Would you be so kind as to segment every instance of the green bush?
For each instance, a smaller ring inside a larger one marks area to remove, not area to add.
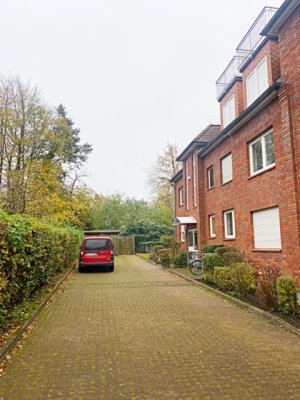
[[[204,271],[206,272],[210,271],[213,272],[213,269],[216,267],[222,267],[224,264],[222,259],[218,254],[214,253],[209,253],[205,255],[203,259],[204,267]]]
[[[229,291],[233,290],[233,287],[230,278],[230,267],[215,267],[214,270],[214,281],[218,287],[225,291]]]
[[[187,253],[185,252],[179,252],[174,258],[174,263],[175,267],[180,268],[188,267],[187,266]]]
[[[255,275],[254,270],[250,264],[244,262],[242,263],[237,263],[230,266],[214,268],[214,280],[217,285],[222,289],[226,291],[231,292],[234,296],[239,297],[246,297],[249,293],[255,289],[256,285]]]
[[[297,298],[296,285],[295,281],[292,277],[286,276],[280,276],[277,281],[277,291],[279,311],[280,311],[284,314],[290,314],[295,313],[297,304]]]
[[[167,252],[161,255],[160,260],[161,265],[165,268],[170,267],[172,263],[172,257],[169,252],[168,254]]]
[[[225,253],[232,252],[236,252],[240,251],[236,248],[232,246],[224,246],[222,247],[218,247],[215,251],[216,253],[222,257]]]
[[[224,245],[218,244],[208,244],[203,247],[203,253],[212,253],[216,252],[217,249],[220,248],[224,247]]]
[[[221,257],[223,261],[225,266],[229,266],[233,264],[245,262],[245,258],[243,254],[240,252],[236,250],[237,251],[229,251],[224,253]]]
[[[245,297],[252,291],[256,288],[256,284],[255,273],[253,267],[249,264],[245,262],[233,264],[229,267],[229,272],[230,282],[233,288],[233,294],[239,297]]]

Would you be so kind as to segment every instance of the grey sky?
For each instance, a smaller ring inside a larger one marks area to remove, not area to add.
[[[94,191],[108,195],[117,192],[136,198],[149,198],[149,191],[145,185],[146,170],[150,168],[167,143],[175,143],[181,151],[208,123],[219,123],[219,111],[215,93],[215,82],[235,53],[235,48],[265,5],[279,7],[284,0],[225,0],[84,0],[0,0],[1,7],[0,20],[1,51],[0,72],[7,74],[16,74],[38,86],[46,102],[54,106],[63,103],[72,119],[81,130],[82,142],[92,143],[94,150],[86,167],[89,174],[85,181]]]

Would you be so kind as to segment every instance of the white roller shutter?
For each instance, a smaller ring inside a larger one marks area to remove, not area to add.
[[[280,219],[279,214],[279,207],[274,207],[274,208],[253,212],[254,241],[255,249],[281,249],[282,245],[281,244]]]

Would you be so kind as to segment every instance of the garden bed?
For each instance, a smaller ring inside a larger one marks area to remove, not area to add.
[[[255,293],[251,293],[245,298],[239,299],[242,301],[250,305],[260,309],[269,313],[279,318],[280,318],[293,326],[298,329],[300,329],[300,315],[299,308],[297,313],[296,314],[286,315],[277,311],[270,310],[261,303]],[[204,285],[208,287],[212,288],[216,290],[227,295],[231,294],[225,291],[224,291],[217,287],[217,285],[211,282],[208,282],[202,279],[193,279],[196,281],[200,282]]]

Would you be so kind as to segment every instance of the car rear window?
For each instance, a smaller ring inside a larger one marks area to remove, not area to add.
[[[106,239],[91,239],[85,241],[84,249],[88,251],[91,250],[109,250],[111,249],[110,244],[110,240]]]

